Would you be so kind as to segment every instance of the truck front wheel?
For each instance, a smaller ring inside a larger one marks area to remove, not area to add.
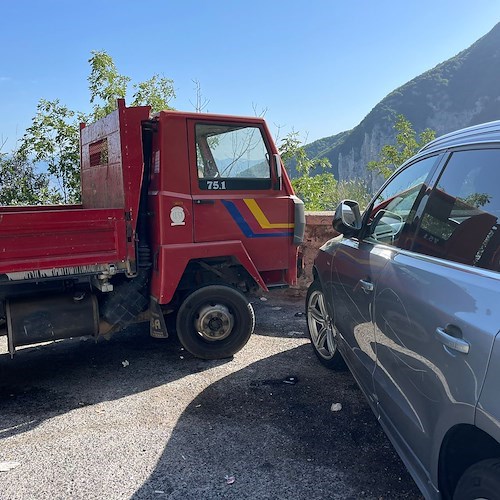
[[[176,325],[179,340],[186,350],[197,357],[205,359],[217,359],[230,357],[244,347],[253,331],[255,324],[255,318],[253,308],[244,295],[234,288],[224,285],[209,285],[198,289],[189,295],[187,297],[179,308]]]

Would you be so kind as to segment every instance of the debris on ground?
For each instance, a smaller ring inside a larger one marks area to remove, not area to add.
[[[333,412],[337,412],[342,410],[342,404],[340,403],[333,403],[331,407],[331,411]]]
[[[305,316],[305,312],[298,312],[293,316],[297,317],[301,317]]]
[[[234,484],[235,480],[235,478],[236,477],[227,475],[225,476],[226,484],[230,485]]]
[[[260,300],[265,302],[265,301],[269,300],[268,299],[264,297],[260,297]]]
[[[297,384],[299,380],[297,376],[290,376],[283,378],[272,379],[258,380],[254,380],[250,382],[250,387],[254,388],[265,385],[272,386],[284,384],[293,385]]]
[[[124,367],[130,366],[128,365],[130,364],[128,360],[126,360],[122,361],[123,368]]]
[[[282,310],[282,307],[278,306],[270,308],[274,311],[277,311]]]
[[[11,470],[20,465],[20,463],[19,462],[9,461],[3,461],[5,462],[0,462],[0,472],[7,472]]]

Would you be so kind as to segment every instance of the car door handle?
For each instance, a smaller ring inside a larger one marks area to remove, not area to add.
[[[450,330],[449,325],[445,328],[440,327],[436,328],[435,334],[438,340],[444,345],[449,348],[464,354],[468,354],[470,348],[470,344],[466,341],[459,337],[455,336],[457,333],[461,335],[461,330],[455,327],[454,326],[453,331],[454,335],[452,335],[446,330]]]
[[[194,202],[196,204],[200,204],[198,205],[205,204],[214,204],[215,202],[214,200],[210,199],[195,199]]]
[[[374,284],[372,282],[364,280],[359,280],[360,285],[364,292],[367,293],[373,292],[374,288]]]

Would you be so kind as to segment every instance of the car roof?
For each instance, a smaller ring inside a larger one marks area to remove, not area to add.
[[[490,122],[481,124],[458,130],[439,137],[430,142],[420,149],[419,154],[425,152],[425,153],[452,147],[458,147],[464,145],[491,143],[500,143],[500,120]]]

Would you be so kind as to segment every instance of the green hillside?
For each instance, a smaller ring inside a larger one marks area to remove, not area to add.
[[[459,54],[417,77],[390,93],[368,113],[361,123],[352,130],[321,139],[305,146],[310,157],[327,157],[332,164],[337,179],[365,178],[375,187],[381,182],[370,172],[366,172],[366,164],[374,159],[383,144],[394,142],[394,133],[393,126],[396,115],[402,114],[409,119],[418,133],[427,128],[432,128],[440,135],[461,128],[483,122],[500,119],[500,22],[486,35]]]

